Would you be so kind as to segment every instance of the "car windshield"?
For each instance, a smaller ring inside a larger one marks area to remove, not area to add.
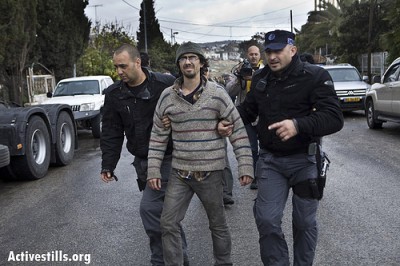
[[[327,69],[331,76],[334,82],[343,82],[356,81],[360,81],[362,80],[357,70],[350,68],[343,69],[345,68],[341,69]]]
[[[69,96],[78,95],[89,94],[91,95],[96,94],[100,94],[100,90],[98,81],[94,80],[87,80],[85,81],[77,81],[65,82],[59,83],[55,89],[53,96],[53,97],[62,96]]]

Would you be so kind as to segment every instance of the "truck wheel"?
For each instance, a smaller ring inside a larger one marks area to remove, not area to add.
[[[372,129],[378,129],[382,128],[382,126],[383,122],[381,121],[376,119],[376,116],[374,108],[373,102],[370,98],[370,100],[368,100],[366,106],[367,108],[365,112],[368,126]]]
[[[38,116],[34,116],[29,119],[26,132],[25,149],[25,155],[21,156],[16,156],[11,159],[11,163],[12,169],[16,176],[20,178],[27,179],[39,179],[45,176],[47,173],[50,162],[51,153],[50,140],[50,135],[47,127],[44,121]]]
[[[100,138],[102,129],[102,115],[101,113],[99,114],[91,120],[92,130],[92,134],[94,138]]]
[[[9,165],[10,161],[10,158],[8,146],[7,146],[0,144],[0,168],[4,167],[5,166]]]
[[[68,165],[72,161],[74,156],[75,146],[75,141],[74,126],[71,117],[65,112],[61,112],[59,116],[57,121],[56,136],[56,164],[62,166]]]

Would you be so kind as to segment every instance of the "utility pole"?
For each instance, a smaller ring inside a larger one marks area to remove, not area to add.
[[[176,42],[175,34],[176,36],[178,34],[178,32],[173,32],[173,29],[171,29],[171,45],[175,44]]]
[[[291,31],[293,34],[293,19],[292,10],[290,10],[290,19]]]
[[[367,69],[369,82],[371,83],[372,80],[371,65],[372,42],[372,36],[373,18],[375,2],[374,0],[370,0],[370,7],[369,20],[368,39],[368,54],[367,65],[368,63]]]
[[[145,51],[147,54],[147,28],[146,13],[145,0],[143,0],[143,11],[144,17],[143,15],[144,21],[144,30],[145,32],[144,31],[145,37]]]
[[[97,7],[101,7],[104,5],[100,4],[96,4],[98,5],[92,5],[88,7],[94,7],[95,11],[95,21],[97,24]]]

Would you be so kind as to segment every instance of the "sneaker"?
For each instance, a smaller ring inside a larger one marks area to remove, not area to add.
[[[258,189],[257,181],[258,180],[254,179],[251,184],[250,187],[250,189],[254,190]]]
[[[224,206],[225,205],[230,205],[234,204],[234,199],[233,201],[232,197],[228,196],[224,196],[223,199]]]

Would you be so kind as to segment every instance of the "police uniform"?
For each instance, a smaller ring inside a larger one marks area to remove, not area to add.
[[[256,169],[256,174],[258,181],[258,193],[253,210],[260,238],[260,253],[264,265],[289,265],[288,249],[281,227],[281,223],[290,188],[296,191],[292,197],[293,212],[294,265],[312,265],[317,241],[317,223],[316,219],[318,200],[309,188],[308,183],[317,179],[318,173],[316,157],[316,150],[309,147],[315,147],[321,137],[339,131],[343,126],[343,115],[334,89],[332,80],[327,71],[320,67],[302,62],[296,53],[291,62],[282,73],[278,76],[267,66],[257,71],[253,76],[251,89],[245,100],[238,109],[245,124],[251,123],[258,117],[257,130],[260,148],[260,153]],[[286,141],[282,141],[276,134],[276,130],[268,130],[268,126],[286,119],[292,119],[296,127],[298,134]],[[277,41],[286,42],[289,36],[294,39],[293,33],[284,31],[275,31]]]

